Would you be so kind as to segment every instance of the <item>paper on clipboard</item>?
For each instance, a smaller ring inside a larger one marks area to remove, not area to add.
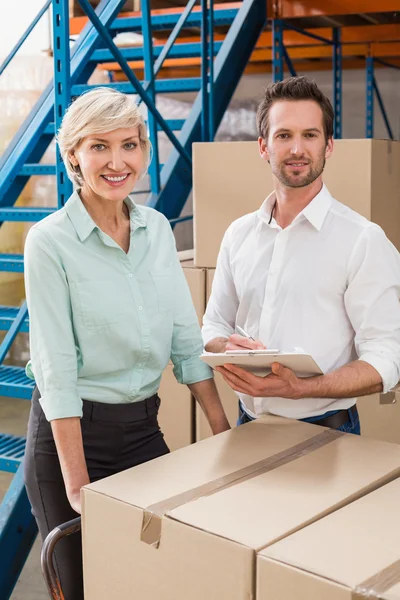
[[[259,352],[255,353],[251,351],[246,351],[241,354],[213,353],[205,352],[199,357],[212,368],[226,364],[234,364],[260,376],[264,376],[270,373],[272,363],[277,362],[284,366],[293,370],[297,375],[305,377],[323,373],[311,355],[303,352],[280,352],[275,354],[267,353],[264,354]]]

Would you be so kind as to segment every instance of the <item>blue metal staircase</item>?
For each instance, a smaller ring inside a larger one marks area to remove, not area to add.
[[[72,98],[90,88],[88,81],[98,63],[118,62],[128,81],[106,84],[127,93],[135,93],[148,109],[148,127],[155,155],[149,170],[151,189],[147,204],[162,211],[170,220],[172,226],[181,219],[180,214],[192,188],[191,151],[193,141],[212,141],[266,21],[266,0],[244,0],[232,6],[216,5],[203,0],[199,6],[192,0],[177,13],[151,14],[149,0],[142,0],[142,15],[133,17],[117,17],[125,0],[102,0],[95,13],[87,0],[78,0],[90,19],[70,51],[68,0],[48,0],[34,22],[0,68],[0,75],[37,22],[52,3],[54,42],[54,80],[46,88],[0,159],[0,223],[10,221],[36,222],[54,212],[54,208],[30,208],[14,206],[22,190],[32,175],[53,175],[57,176],[58,206],[63,206],[72,190],[58,153],[54,165],[40,164],[41,160],[55,133]],[[0,470],[15,473],[12,484],[0,507],[0,600],[9,598],[36,535],[36,527],[23,486],[22,467],[25,439],[0,433]],[[25,303],[21,308],[0,306],[0,330],[8,332],[0,348],[0,396],[30,399],[35,384],[25,374],[24,369],[2,364],[18,332],[27,332],[30,326]],[[154,102],[158,93],[199,91],[187,120],[166,120],[160,114]],[[201,58],[201,77],[161,79],[156,76],[167,58]],[[144,46],[120,49],[114,45],[113,38],[118,32],[142,32]],[[23,255],[0,254],[0,271],[23,272]],[[157,134],[162,130],[172,143],[173,149],[167,161],[161,166],[158,156]],[[179,43],[181,27],[202,29],[201,42]],[[170,31],[170,37],[164,46],[152,46],[152,31]],[[139,81],[127,61],[144,60],[144,81]],[[215,26],[230,27],[223,41],[214,41]]]

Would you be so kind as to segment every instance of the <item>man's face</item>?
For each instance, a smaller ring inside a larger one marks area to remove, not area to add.
[[[269,162],[273,173],[281,183],[290,188],[298,188],[308,186],[322,174],[325,165],[325,161],[333,152],[333,139],[325,140],[323,124],[323,114],[319,105],[311,100],[291,101],[283,100],[274,103],[269,112],[269,132],[267,141],[259,138],[260,155]]]

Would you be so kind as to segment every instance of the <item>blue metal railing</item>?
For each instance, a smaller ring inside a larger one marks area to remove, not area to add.
[[[17,335],[20,331],[25,322],[28,315],[28,310],[26,302],[24,302],[19,310],[15,319],[12,325],[8,331],[2,342],[0,346],[0,364],[3,363],[6,356]]]
[[[71,96],[71,82],[70,59],[69,34],[69,4],[63,0],[53,0],[53,12],[54,66],[54,91],[55,95],[54,104],[54,111],[55,133],[59,130],[64,115],[70,102]],[[58,144],[56,150],[56,166],[58,201],[58,205],[60,209],[66,202],[72,193],[72,184],[68,177],[65,165],[62,160]]]
[[[141,4],[143,24],[144,58],[144,71],[145,79],[149,82],[146,88],[146,92],[151,100],[155,104],[156,98],[154,81],[153,62],[154,64],[151,22],[151,13],[149,0],[142,0]],[[148,111],[148,124],[149,136],[152,143],[153,156],[149,167],[150,185],[152,194],[158,195],[161,189],[160,180],[159,157],[158,146],[157,123],[154,115]]]

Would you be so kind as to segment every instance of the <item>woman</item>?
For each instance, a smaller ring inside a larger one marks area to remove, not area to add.
[[[25,280],[30,319],[31,364],[27,368],[36,380],[28,429],[25,468],[26,487],[42,538],[54,527],[77,516],[81,512],[80,489],[86,484],[165,454],[168,450],[157,422],[159,399],[157,393],[162,372],[171,357],[177,381],[188,385],[205,412],[214,433],[229,429],[209,368],[198,359],[202,349],[201,336],[188,288],[177,257],[174,239],[169,223],[162,214],[149,208],[135,205],[129,195],[148,166],[150,146],[142,116],[131,98],[111,89],[97,88],[79,97],[68,109],[58,135],[59,147],[69,176],[77,188],[63,208],[34,226],[28,234],[25,251]],[[75,535],[60,541],[56,553],[56,564],[66,600],[83,599],[80,535]]]

